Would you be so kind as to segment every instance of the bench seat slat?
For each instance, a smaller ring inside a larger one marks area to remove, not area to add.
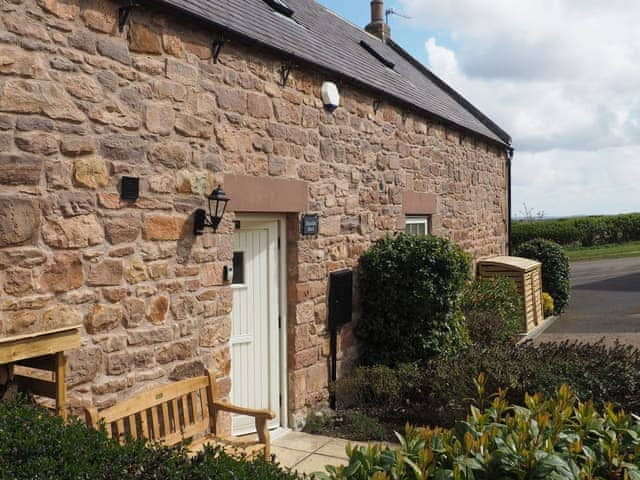
[[[265,444],[252,442],[246,442],[231,438],[222,438],[211,436],[207,436],[192,442],[189,446],[189,451],[192,453],[199,453],[208,445],[215,448],[220,446],[228,455],[236,455],[241,452],[245,454],[250,459],[254,458],[265,451]]]

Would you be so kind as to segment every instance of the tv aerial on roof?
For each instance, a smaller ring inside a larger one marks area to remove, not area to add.
[[[412,19],[412,17],[406,15],[400,12],[399,12],[392,8],[390,8],[385,11],[386,20],[385,20],[388,25],[389,21],[389,17],[392,15],[407,19]]]

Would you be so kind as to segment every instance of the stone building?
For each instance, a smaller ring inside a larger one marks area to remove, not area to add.
[[[0,336],[11,336],[82,323],[82,346],[67,354],[70,405],[104,407],[157,383],[200,374],[204,368],[216,368],[222,394],[245,406],[270,407],[279,413],[273,426],[299,427],[308,409],[328,399],[330,345],[327,328],[327,297],[329,272],[357,267],[358,257],[376,238],[406,229],[450,238],[477,257],[505,253],[508,247],[510,137],[392,41],[382,16],[382,0],[372,1],[373,19],[365,32],[310,0],[175,0],[130,2],[115,0],[0,0]],[[231,200],[218,230],[193,236],[193,212],[206,206],[208,194],[219,184]],[[350,324],[338,337],[338,360],[346,365],[357,351]],[[335,111],[325,108],[321,95],[324,82],[336,84],[342,101]],[[121,198],[122,177],[139,178],[139,196],[134,201]],[[302,235],[301,215],[318,214],[318,233]],[[225,267],[235,266],[234,281],[225,281]],[[233,430],[241,432],[247,427],[238,420]]]

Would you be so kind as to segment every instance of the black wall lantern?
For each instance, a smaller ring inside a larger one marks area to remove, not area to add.
[[[209,209],[209,214],[203,209],[196,210],[194,214],[194,235],[199,236],[203,234],[205,227],[211,227],[215,233],[216,232],[225,212],[227,204],[230,200],[226,195],[219,185],[208,197]]]

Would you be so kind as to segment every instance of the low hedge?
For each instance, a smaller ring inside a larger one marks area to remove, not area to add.
[[[542,283],[543,291],[547,292],[553,299],[555,315],[562,313],[568,304],[570,296],[570,269],[569,260],[567,256],[559,245],[553,242],[536,238],[519,246],[515,252],[515,256],[536,260],[542,263]]]
[[[569,219],[563,220],[517,221],[512,223],[511,238],[512,245],[515,249],[520,245],[531,240],[540,238],[552,241],[564,246],[581,245],[582,233],[577,227],[574,220]]]
[[[511,240],[514,247],[531,240],[540,238],[552,241],[564,246],[590,246],[614,243],[620,243],[640,240],[640,213],[627,214],[604,216],[593,216],[552,220],[530,221],[517,221],[512,224]]]
[[[481,403],[472,408],[466,419],[457,423],[452,430],[407,427],[405,436],[398,436],[400,447],[395,449],[373,446],[348,448],[349,463],[345,466],[331,467],[319,478],[330,480],[361,480],[370,479],[419,480],[536,479],[563,479],[572,480],[595,479],[640,479],[640,418],[609,408],[596,408],[593,404],[579,402],[567,387],[563,386],[551,397],[545,400],[541,395],[527,396],[522,403],[513,405],[508,402],[503,391],[484,408]],[[481,376],[476,382],[483,400],[485,386]]]
[[[366,364],[382,364],[393,365],[454,351],[466,342],[466,335],[460,304],[462,291],[470,273],[470,258],[459,246],[448,240],[432,236],[416,236],[402,233],[396,236],[383,238],[377,241],[360,259],[359,286],[361,313],[355,332],[362,345],[362,361]]]
[[[593,344],[564,342],[535,345],[530,343],[514,346],[507,343],[495,344],[490,347],[474,344],[456,355],[444,355],[424,362],[401,365],[395,368],[381,366],[357,368],[352,374],[337,381],[334,387],[339,408],[343,410],[355,409],[398,427],[407,422],[417,425],[437,425],[449,427],[464,418],[476,391],[473,379],[482,373],[486,374],[489,392],[507,388],[507,400],[521,404],[527,393],[540,392],[551,395],[561,384],[567,383],[581,400],[593,400],[598,406],[609,402],[630,412],[640,413],[640,351],[625,345],[606,346],[603,342]]]
[[[222,451],[209,449],[191,459],[184,449],[148,445],[142,441],[129,441],[123,445],[107,437],[105,431],[96,431],[74,418],[67,424],[41,408],[19,399],[4,403],[0,402],[0,478],[16,480],[121,480],[125,479],[146,480],[170,479],[175,480],[300,480],[297,475],[281,468],[276,464],[260,459],[251,461],[228,456]]]

